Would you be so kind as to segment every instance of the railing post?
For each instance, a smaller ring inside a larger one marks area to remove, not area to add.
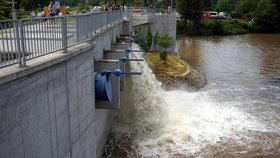
[[[18,47],[20,51],[19,60],[19,67],[24,67],[26,66],[25,55],[25,47],[24,40],[25,42],[24,37],[24,25],[23,25],[21,20],[19,20],[20,36],[20,41],[19,41],[18,42],[18,46],[20,42],[20,46],[21,47]],[[18,39],[19,40],[19,37]]]
[[[79,16],[74,17],[76,18],[76,38],[78,43],[80,40],[79,38],[80,34],[80,22],[79,18],[80,20]]]
[[[63,53],[65,53],[66,55],[67,51],[68,44],[67,37],[67,20],[65,16],[63,17],[62,18],[62,29],[61,27],[62,31],[61,29],[62,33],[62,39]]]
[[[122,14],[122,10],[119,10],[119,16],[117,20],[117,21],[121,21],[122,17],[123,18]]]
[[[19,32],[19,28],[18,24],[19,26],[19,22],[18,20],[14,20],[13,22],[14,32],[15,30],[14,34],[15,32],[15,38],[16,42],[15,40],[16,48],[17,58],[19,62],[19,67],[21,67],[21,57],[20,59],[21,55],[20,45]]]
[[[93,16],[94,18],[93,13],[91,13],[90,18],[90,25],[91,35],[89,36],[93,37],[94,29],[94,23]]]
[[[108,27],[109,23],[109,18],[110,14],[109,16],[110,12],[111,11],[107,11],[106,14],[106,25],[105,23],[107,29],[109,26]]]

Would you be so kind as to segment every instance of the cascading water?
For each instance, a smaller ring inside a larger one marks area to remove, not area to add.
[[[156,80],[155,76],[145,62],[131,62],[131,71],[139,71],[143,72],[143,76],[131,76],[128,81],[127,85],[131,84],[126,95],[130,98],[124,98],[118,120],[112,130],[114,143],[111,147],[118,150],[110,153],[115,157],[158,157],[162,158],[179,157],[235,157],[255,155],[262,152],[262,155],[269,155],[272,153],[280,153],[280,126],[272,127],[260,121],[257,116],[253,115],[237,107],[247,104],[254,104],[255,100],[243,100],[242,103],[233,99],[220,102],[210,97],[221,89],[203,89],[197,92],[187,92],[182,90],[172,91],[166,91],[161,88],[161,83]],[[224,91],[242,91],[245,90],[232,87],[228,87],[221,90]],[[142,58],[139,53],[134,53],[133,57]],[[119,156],[124,150],[125,154]]]

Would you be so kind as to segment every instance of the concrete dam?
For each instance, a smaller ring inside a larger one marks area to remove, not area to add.
[[[1,57],[0,64],[0,158],[98,158],[102,157],[107,138],[115,118],[118,114],[118,110],[122,107],[120,94],[125,90],[126,84],[125,79],[126,75],[140,75],[142,71],[136,72],[130,72],[128,67],[129,63],[129,53],[133,51],[129,40],[136,30],[142,26],[149,27],[153,35],[157,32],[168,32],[175,40],[176,34],[176,16],[172,14],[157,14],[131,13],[131,11],[112,11],[73,16],[51,18],[15,20],[0,22],[3,26],[0,31],[0,53]],[[103,89],[96,88],[98,84],[104,85]],[[173,52],[176,48],[170,48]]]

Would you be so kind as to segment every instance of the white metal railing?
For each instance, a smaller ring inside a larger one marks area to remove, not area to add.
[[[120,21],[132,11],[129,10],[118,10],[114,11],[100,12],[93,13],[69,16],[57,17],[53,17],[33,18],[17,20],[4,20],[0,21],[0,68],[10,65],[19,63],[20,67],[25,66],[25,61],[31,59],[61,50],[67,53],[67,48],[87,40],[91,39],[94,34],[99,30],[101,30],[111,25],[116,22]]]
[[[173,14],[177,11],[176,10],[175,8],[166,8],[168,9],[157,8],[141,7],[132,7],[132,13],[137,14],[137,13],[144,14]]]

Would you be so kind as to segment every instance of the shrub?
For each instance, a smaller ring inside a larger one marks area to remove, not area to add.
[[[146,34],[146,42],[147,50],[151,50],[150,49],[152,45],[153,38],[150,28]]]
[[[162,60],[166,60],[167,56],[167,52],[166,51],[162,51],[161,53],[160,51],[160,59]]]
[[[165,33],[165,34],[160,35],[159,44],[160,47],[164,49],[165,52],[166,50],[166,49],[174,45],[174,42],[171,36],[170,35]]]
[[[156,34],[154,36],[154,46],[158,45],[160,36],[158,32],[156,32]]]

